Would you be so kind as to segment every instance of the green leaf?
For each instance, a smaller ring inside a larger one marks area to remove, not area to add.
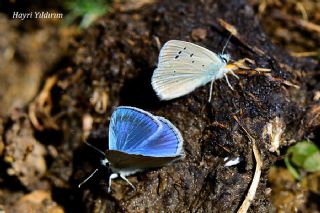
[[[307,172],[315,172],[320,171],[320,153],[319,151],[315,153],[308,157],[305,161],[303,167]]]
[[[289,154],[291,156],[290,161],[295,165],[301,167],[303,167],[305,160],[310,156],[319,151],[316,145],[313,144],[308,141],[302,141],[293,146],[289,148],[287,154]]]
[[[302,169],[308,172],[313,172],[320,171],[320,151],[318,147],[313,143],[310,141],[306,140],[304,141],[298,142],[298,143],[288,149],[284,160],[287,168],[290,172],[296,179],[300,179],[300,171],[298,171]]]
[[[300,175],[296,169],[292,166],[289,160],[289,158],[287,154],[284,159],[285,164],[290,173],[294,176],[295,179],[300,179]]]

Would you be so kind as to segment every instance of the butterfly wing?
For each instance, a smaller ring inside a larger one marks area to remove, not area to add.
[[[179,62],[175,62],[169,63],[162,65],[155,70],[152,79],[152,86],[161,100],[169,100],[175,98],[180,97],[189,93],[196,89],[196,88],[206,84],[213,79],[213,73],[209,71],[212,69],[210,64],[206,64],[196,63],[192,64],[186,60],[180,60]],[[218,64],[214,70],[219,70],[221,66]]]
[[[160,133],[162,126],[161,122],[149,113],[140,109],[132,107],[119,107],[112,113],[109,129],[109,150],[114,150],[121,151],[129,153],[133,149],[138,146],[142,143],[147,141],[152,140]]]
[[[221,60],[219,56],[213,52],[205,48],[190,42],[183,41],[177,40],[171,40],[167,42],[166,42],[162,48],[161,48],[158,60],[158,66],[162,66],[161,65],[166,63],[171,62],[174,60],[178,61],[180,59],[192,59],[196,61],[205,61],[207,60],[213,63],[217,63]]]
[[[214,78],[215,72],[219,71],[224,64],[218,55],[207,49],[189,42],[175,40],[171,40],[164,45],[160,52],[158,66],[152,77],[152,85],[158,96],[163,100],[168,100],[188,94],[196,88],[205,84],[212,80]]]
[[[133,150],[132,149],[130,153],[135,154],[141,154],[145,156],[160,157],[169,157],[178,156],[182,157],[184,156],[183,149],[183,139],[180,132],[171,122],[166,119],[162,117],[155,117],[161,122],[162,126],[162,127],[161,131],[157,137],[152,140],[149,140],[144,142],[139,145]]]
[[[114,169],[121,171],[121,170],[132,171],[139,171],[144,169],[161,167],[177,159],[184,157],[183,148],[183,140],[180,132],[171,122],[164,118],[151,115],[151,114],[140,109],[132,107],[118,107],[112,116],[110,124],[109,135],[109,150],[106,151],[106,157]]]
[[[111,164],[112,167],[117,170],[132,171],[140,171],[146,169],[157,168],[161,167],[178,159],[180,158],[178,157],[153,157],[141,155],[130,154],[123,152],[122,152],[115,150],[107,150],[105,154],[106,154],[106,157]]]

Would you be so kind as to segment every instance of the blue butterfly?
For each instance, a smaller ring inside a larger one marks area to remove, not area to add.
[[[112,173],[109,178],[109,183],[108,192],[110,192],[112,180],[120,176],[124,180],[134,188],[135,188],[126,177],[135,173],[146,169],[157,168],[161,167],[178,159],[182,159],[184,156],[183,145],[183,139],[178,129],[169,121],[163,117],[155,116],[150,113],[138,108],[125,106],[120,106],[112,113],[109,129],[109,149],[104,153],[101,151],[105,156],[105,160],[102,160],[102,165],[111,167]],[[87,179],[80,184],[79,187],[91,177],[98,169],[96,169]]]

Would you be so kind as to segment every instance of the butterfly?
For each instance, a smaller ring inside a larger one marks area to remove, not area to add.
[[[188,94],[197,88],[206,84],[211,81],[209,99],[209,103],[211,99],[213,82],[218,79],[225,78],[229,87],[233,90],[233,88],[229,82],[226,74],[230,72],[237,78],[239,77],[234,74],[232,70],[225,67],[230,59],[230,54],[220,54],[218,55],[208,49],[192,43],[178,40],[171,40],[166,42],[160,51],[158,61],[158,65],[153,74],[151,81],[152,86],[158,96],[162,100],[169,100]]]
[[[97,150],[106,156],[104,160],[102,160],[102,165],[107,166],[113,171],[109,178],[108,192],[111,192],[111,184],[113,179],[120,177],[135,189],[134,186],[126,177],[140,171],[147,169],[159,168],[176,160],[184,158],[183,143],[183,139],[179,130],[168,120],[162,117],[155,116],[150,113],[138,108],[126,106],[120,106],[112,113],[109,129],[109,148],[104,154],[101,150]],[[79,187],[91,177],[98,169],[96,169],[87,179],[80,184]]]

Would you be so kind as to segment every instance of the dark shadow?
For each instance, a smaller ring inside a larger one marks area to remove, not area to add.
[[[8,189],[13,192],[17,192],[21,191],[27,193],[28,191],[28,190],[20,181],[17,176],[9,176],[7,173],[7,169],[11,166],[4,162],[0,162],[0,175],[1,173],[0,182],[0,188],[3,189]]]
[[[101,161],[105,158],[102,154],[95,150],[91,147],[85,144],[76,149],[75,150],[73,156],[73,173],[71,177],[70,183],[76,187],[84,180],[97,168],[100,170],[97,173],[85,183],[80,187],[94,189],[94,186],[99,185],[100,180],[104,179],[104,178],[108,172],[108,168],[101,165]],[[103,152],[107,147],[101,147],[102,142],[97,140],[94,141],[88,140],[88,143],[95,147]]]
[[[310,208],[310,210],[316,210],[320,211],[320,195],[312,192],[309,192],[308,195],[308,201],[306,205],[306,206]]]
[[[320,128],[316,128],[313,132],[314,136],[314,139],[311,140],[314,141],[315,144],[319,147],[320,147]]]
[[[85,209],[85,204],[82,200],[82,195],[81,191],[73,189],[63,188],[54,187],[52,190],[52,197],[54,201],[55,201],[63,207],[66,213],[71,212],[69,213],[73,212],[84,213],[86,208]]]
[[[101,165],[101,160],[105,158],[103,155],[87,145],[83,144],[79,148],[75,149],[73,156],[73,173],[69,181],[71,188],[65,188],[53,187],[52,192],[52,196],[55,201],[65,208],[65,212],[80,212],[78,213],[86,212],[89,204],[83,201],[90,199],[85,197],[89,194],[83,192],[90,190],[89,195],[105,198],[111,199],[108,194],[107,189],[107,181],[110,174],[110,169]],[[88,140],[88,144],[89,143],[101,150],[105,150],[106,147],[101,147],[101,144],[107,144],[99,140]],[[96,168],[99,168],[98,172],[79,188],[78,185],[90,175]]]
[[[154,67],[152,68],[141,71],[141,74],[135,78],[126,81],[120,93],[121,97],[121,105],[132,106],[133,106],[144,109],[157,108],[164,104],[164,102],[160,102],[160,101],[152,87],[151,82],[151,78],[153,73]]]
[[[57,145],[61,142],[62,142],[63,134],[63,132],[61,131],[56,130],[52,129],[46,129],[43,131],[35,131],[34,136],[34,137],[44,145],[48,145],[52,144],[56,146]]]

